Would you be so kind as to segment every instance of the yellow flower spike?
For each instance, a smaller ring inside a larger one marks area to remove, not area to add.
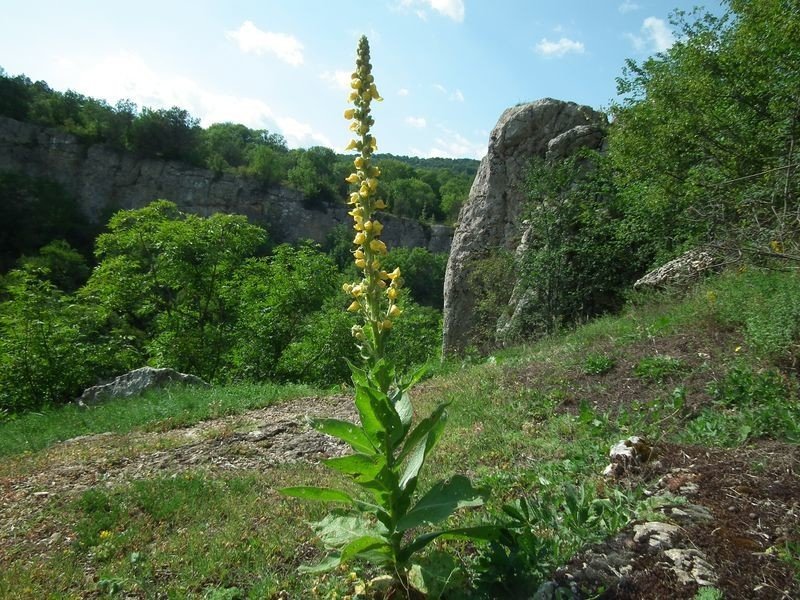
[[[354,118],[355,113],[355,109],[351,108],[344,110],[344,118],[348,120],[350,120]]]
[[[390,317],[395,318],[399,317],[402,313],[403,311],[395,304],[393,304],[390,309],[388,313]]]
[[[351,184],[355,184],[359,182],[361,180],[360,179],[357,174],[353,173],[352,173],[344,180],[347,182]]]
[[[374,239],[370,241],[369,246],[373,252],[381,254],[385,254],[387,251],[386,245],[382,240]]]
[[[353,301],[349,306],[347,309],[348,312],[357,312],[361,307],[360,303],[357,301]]]
[[[397,289],[393,287],[390,287],[387,291],[386,293],[389,299],[394,300],[399,296],[399,293]]]
[[[359,232],[354,238],[353,240],[353,244],[358,245],[363,245],[366,240],[366,234],[363,232]]]

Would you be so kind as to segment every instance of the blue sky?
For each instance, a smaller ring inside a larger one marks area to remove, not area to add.
[[[363,33],[370,38],[376,82],[385,101],[374,108],[379,151],[406,155],[480,158],[485,152],[489,133],[505,107],[549,96],[604,109],[615,96],[615,83],[626,58],[640,59],[669,47],[673,40],[667,16],[676,8],[688,10],[704,0],[339,0],[178,1],[174,0],[126,2],[74,0],[68,2],[0,0],[0,64],[11,76],[22,73],[62,91],[70,89],[114,103],[125,97],[141,106],[186,108],[206,126],[218,121],[233,121],[283,134],[292,148],[324,145],[341,151],[350,139],[342,113],[346,106],[346,84],[353,66],[357,39]],[[707,0],[705,7],[719,13],[719,0]]]

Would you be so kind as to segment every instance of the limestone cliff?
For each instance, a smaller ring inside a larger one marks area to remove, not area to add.
[[[469,275],[476,263],[498,249],[514,253],[520,244],[524,233],[521,221],[521,214],[526,200],[525,183],[528,167],[534,157],[552,160],[568,156],[579,148],[599,149],[602,145],[606,119],[605,115],[586,106],[552,99],[538,101],[509,108],[501,116],[490,137],[487,154],[482,160],[468,199],[460,213],[455,231],[445,278],[443,346],[445,353],[457,352],[476,342],[474,335],[477,324],[475,310],[477,292],[469,286]],[[511,297],[524,305],[525,295],[522,289]],[[519,306],[509,306],[509,313],[513,315]],[[508,281],[509,290],[515,287],[515,281]]]
[[[211,171],[174,161],[145,159],[98,144],[85,147],[73,135],[0,116],[0,171],[15,171],[34,177],[46,177],[56,181],[78,200],[85,214],[92,222],[101,222],[116,210],[141,207],[158,198],[169,199],[185,211],[205,216],[219,212],[244,214],[253,222],[265,227],[275,242],[292,242],[305,239],[321,242],[339,224],[351,225],[345,204],[312,210],[304,207],[302,192],[279,186],[265,187],[255,180]],[[423,247],[433,252],[449,251],[452,229],[443,225],[428,226],[413,220],[385,215],[386,228],[384,238],[389,247]]]

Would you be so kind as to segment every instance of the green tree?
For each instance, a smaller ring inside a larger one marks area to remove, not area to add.
[[[200,141],[201,129],[199,125],[199,120],[191,116],[186,110],[176,107],[155,110],[145,107],[137,119],[133,122],[130,133],[132,150],[145,157],[158,158],[169,160],[181,160],[200,165],[203,159]]]
[[[415,219],[431,218],[438,210],[438,200],[431,186],[420,179],[398,179],[386,185],[386,193],[392,213],[397,215]]]

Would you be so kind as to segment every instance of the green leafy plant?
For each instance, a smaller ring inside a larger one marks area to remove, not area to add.
[[[422,466],[444,431],[448,403],[441,404],[428,416],[412,427],[413,409],[408,391],[425,373],[421,369],[406,377],[398,377],[394,364],[385,357],[387,335],[402,312],[397,303],[402,282],[400,268],[388,273],[381,268],[387,249],[380,237],[383,227],[374,213],[387,207],[377,196],[379,169],[370,163],[377,143],[369,131],[374,121],[370,114],[371,100],[381,100],[372,75],[367,38],[362,37],[358,47],[357,68],[351,80],[353,107],[345,112],[345,117],[352,122],[351,129],[361,136],[347,147],[361,152],[354,162],[356,170],[346,180],[358,189],[350,194],[351,215],[355,223],[354,254],[355,264],[363,276],[360,282],[345,285],[344,290],[353,298],[348,311],[359,315],[364,323],[353,326],[352,331],[365,364],[364,369],[350,363],[359,423],[330,419],[316,419],[311,422],[315,429],[346,442],[355,453],[325,461],[329,467],[349,477],[362,488],[369,500],[361,500],[345,490],[305,486],[285,488],[284,494],[304,499],[343,503],[351,512],[333,511],[314,524],[315,532],[331,552],[325,562],[305,570],[322,571],[354,559],[363,559],[386,569],[405,590],[410,587],[409,575],[413,568],[412,557],[435,539],[444,536],[488,537],[495,529],[491,527],[440,529],[415,535],[411,532],[419,527],[444,521],[460,508],[481,506],[487,494],[484,490],[475,488],[467,478],[459,475],[435,484],[420,498],[415,498]]]
[[[666,379],[684,373],[688,370],[688,366],[684,361],[668,356],[653,356],[641,359],[634,367],[634,371],[635,375],[641,378],[658,382],[662,382]]]
[[[610,371],[615,366],[616,362],[614,358],[603,354],[588,354],[584,361],[583,368],[584,372],[590,375],[602,375]]]

